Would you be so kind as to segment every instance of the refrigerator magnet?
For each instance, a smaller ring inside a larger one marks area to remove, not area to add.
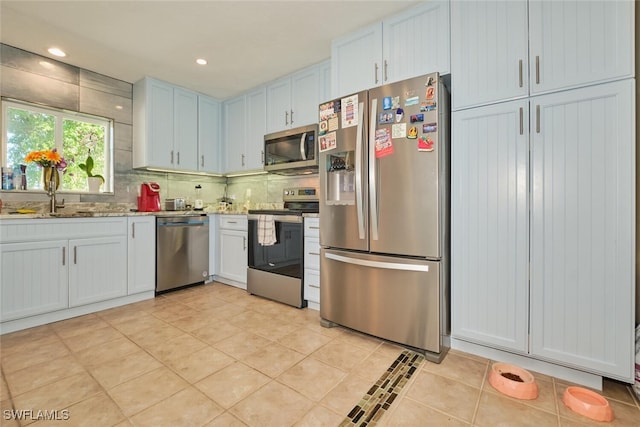
[[[323,120],[319,122],[319,135],[325,135],[328,130],[328,120]]]
[[[341,104],[342,128],[352,127],[358,125],[358,94],[341,99]]]
[[[404,112],[402,108],[398,108],[396,111],[396,116],[395,118],[398,123],[402,120]]]
[[[431,100],[434,99],[435,93],[435,87],[431,86],[429,87],[427,87],[426,94],[426,96],[425,94],[427,100]]]
[[[421,151],[430,152],[434,150],[434,144],[435,146],[434,140],[429,137],[430,136],[426,136],[422,135],[418,140],[418,151]]]
[[[388,155],[393,154],[394,148],[391,136],[388,128],[382,128],[380,129],[376,129],[375,136],[375,154],[376,158],[384,157]]]
[[[424,121],[424,114],[414,114],[410,116],[410,121],[411,123],[422,122]]]
[[[393,112],[380,112],[378,118],[378,124],[389,124],[393,123],[394,119],[394,115]]]
[[[328,121],[328,132],[332,132],[338,130],[338,128],[339,122],[338,117],[333,116],[335,117],[331,117]]]
[[[396,96],[392,98],[392,109],[396,109],[400,107],[400,97],[398,96]]]
[[[434,101],[430,101],[428,102],[424,102],[421,104],[420,111],[427,112],[436,110],[436,102]]]
[[[333,102],[322,104],[319,107],[319,121],[327,120],[328,119],[335,115],[333,106]]]
[[[406,125],[406,123],[401,123],[399,124],[394,124],[393,123],[391,132],[392,134],[392,138],[395,139],[406,138],[407,134]]]
[[[392,98],[390,97],[384,97],[383,100],[383,110],[388,110],[392,109]]]
[[[423,124],[423,133],[432,133],[437,131],[437,123],[435,122],[433,123],[431,123]]]
[[[322,152],[328,151],[336,148],[337,145],[336,140],[336,134],[335,132],[331,132],[327,134],[319,137],[320,147],[319,151]]]
[[[435,84],[435,80],[434,77],[430,76],[425,84],[425,86],[430,87],[428,86],[433,86]]]
[[[407,138],[410,139],[417,139],[418,129],[416,126],[412,126],[409,130],[407,134]]]
[[[419,102],[419,97],[417,96],[413,96],[415,97],[407,98],[405,101],[405,107],[408,106],[417,105]]]

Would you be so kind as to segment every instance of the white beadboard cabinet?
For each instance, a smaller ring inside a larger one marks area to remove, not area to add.
[[[221,173],[220,150],[220,124],[221,106],[218,100],[202,95],[198,95],[198,163],[197,168],[199,172],[217,173]]]
[[[447,75],[450,71],[449,44],[449,0],[430,0],[388,18],[333,40],[332,45],[331,66],[332,70],[331,81],[331,97],[334,98],[385,84],[428,73],[437,72]]]
[[[454,112],[452,124],[452,337],[526,355],[565,366],[629,382],[633,380],[635,236],[635,80],[620,81]]]
[[[133,217],[128,217],[128,235],[127,239],[128,265],[128,294],[134,294],[146,291],[154,291],[156,282],[156,267],[155,263],[156,253],[156,220],[155,216],[135,216]]]
[[[246,100],[244,95],[224,101],[223,106],[223,119],[224,139],[223,143],[224,151],[225,165],[224,170],[226,173],[245,169],[245,152],[246,130]]]
[[[248,221],[246,215],[219,215],[219,221],[218,228],[219,232],[218,243],[218,253],[219,259],[216,279],[225,283],[244,289],[246,289],[248,257],[248,244],[247,240],[248,228]]]
[[[458,338],[481,342],[500,348],[524,352],[528,351],[528,302],[529,230],[528,164],[529,156],[528,101],[520,100],[452,113],[452,126],[455,131],[452,146],[452,224],[451,229],[452,334]]]
[[[193,171],[198,170],[198,97],[197,93],[176,87],[174,90],[174,130],[173,147],[171,154],[172,167],[182,170]]]
[[[264,150],[264,136],[266,132],[267,120],[267,93],[265,87],[260,87],[251,91],[246,94],[246,123],[245,164],[246,170],[259,170],[263,168],[265,159]]]
[[[453,110],[572,88],[634,76],[634,3],[630,1],[571,1],[515,0],[511,1],[451,1],[451,62]]]
[[[264,136],[266,129],[266,91],[263,86],[250,92],[223,102],[224,141],[223,142],[225,163],[224,168],[225,173],[236,173],[263,169],[264,162]]]
[[[271,133],[317,122],[317,108],[320,101],[320,67],[314,66],[277,80],[266,87],[267,93],[267,133]]]
[[[531,353],[616,378],[629,380],[633,378],[634,343],[635,229],[635,84],[633,78],[621,81],[532,98],[531,108],[537,118],[532,122],[531,157],[532,187],[531,228]]]
[[[126,226],[126,218],[123,223],[116,225],[121,234],[107,237],[86,238],[69,240],[69,307],[75,307],[127,295],[127,251]]]
[[[46,241],[33,241],[21,243],[6,243],[0,244],[1,267],[0,278],[0,321],[7,321],[67,308],[69,304],[68,267],[68,240],[48,240]]]

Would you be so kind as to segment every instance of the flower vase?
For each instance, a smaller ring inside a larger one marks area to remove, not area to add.
[[[102,184],[102,179],[98,177],[87,177],[87,181],[89,190],[89,192],[93,193],[97,193],[100,192],[100,188]]]
[[[43,174],[44,190],[47,191],[49,190],[49,184],[51,181],[55,182],[55,190],[59,189],[60,184],[60,180],[59,173],[56,167],[44,167],[43,170]]]

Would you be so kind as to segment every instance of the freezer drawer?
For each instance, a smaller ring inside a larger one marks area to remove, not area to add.
[[[320,309],[321,318],[368,334],[433,353],[439,354],[443,352],[441,340],[441,309],[440,262],[333,250],[321,248]]]

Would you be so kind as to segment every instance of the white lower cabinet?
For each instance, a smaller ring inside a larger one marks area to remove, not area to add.
[[[69,306],[73,307],[127,295],[127,240],[125,235],[118,236],[71,240],[69,242],[70,257],[69,262]]]
[[[319,229],[319,218],[305,218],[304,223],[304,298],[308,303],[308,307],[312,309],[319,310],[320,298],[320,258]]]
[[[220,281],[246,290],[248,257],[248,246],[247,237],[248,223],[246,215],[219,215],[219,229],[218,246],[219,260],[216,278]]]
[[[138,217],[128,217],[128,293],[129,295],[141,292],[155,290],[156,274],[156,267],[155,263],[156,255],[156,221],[155,216],[142,216]]]
[[[153,297],[155,284],[153,277],[155,266],[155,217],[144,218],[143,222],[149,225],[153,222],[154,226],[145,231],[139,226],[138,238],[152,231],[153,240],[146,239],[145,243],[137,242],[134,251],[137,258],[129,260],[127,229],[128,222],[126,217],[93,217],[89,218],[25,219],[7,220],[0,222],[0,309],[0,333],[10,332]],[[146,273],[143,286],[129,288],[128,272],[130,264],[135,264],[139,271],[131,277],[142,277]]]
[[[452,224],[451,250],[452,337],[594,374],[632,382],[634,361],[635,189],[634,80],[622,81],[455,112],[452,116]]]

